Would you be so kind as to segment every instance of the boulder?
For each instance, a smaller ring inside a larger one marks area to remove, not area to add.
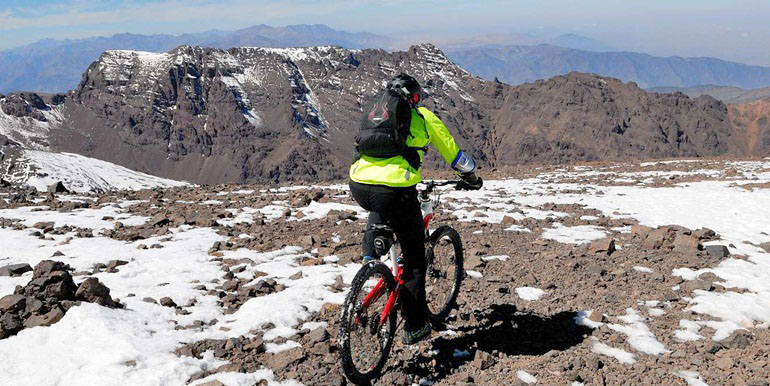
[[[495,358],[488,353],[480,350],[477,350],[475,354],[474,358],[472,362],[473,366],[481,370],[485,370],[491,367],[495,364]]]
[[[308,346],[312,346],[318,343],[324,342],[328,340],[330,336],[328,332],[325,327],[318,327],[307,334],[308,340]]]
[[[0,313],[5,312],[9,312],[14,313],[21,310],[25,308],[26,304],[26,299],[23,295],[15,294],[11,294],[0,298]]]
[[[702,249],[702,244],[701,246],[700,241],[696,236],[680,234],[674,239],[673,246],[675,251],[684,252],[694,252]]]
[[[704,247],[708,255],[712,257],[721,259],[726,257],[730,255],[730,253],[727,247],[723,245],[709,245]]]
[[[59,181],[53,184],[52,184],[47,187],[47,192],[50,193],[68,193],[70,192],[61,181]]]
[[[719,343],[723,346],[730,349],[744,349],[749,346],[751,339],[751,335],[747,331],[743,330],[736,330],[726,338],[722,339]]]
[[[39,314],[33,314],[28,318],[24,322],[24,328],[28,328],[40,326],[49,326],[57,322],[63,318],[64,312],[59,307],[55,307],[47,313],[43,315]]]
[[[667,228],[659,228],[649,232],[646,237],[642,244],[643,248],[648,249],[658,249],[662,248],[665,243],[670,240],[669,229]]]
[[[21,275],[27,272],[32,271],[32,267],[28,264],[22,264],[13,264],[0,267],[0,276],[5,276],[16,277]]]
[[[604,238],[606,239],[597,240],[592,243],[589,247],[589,251],[596,253],[603,253],[609,255],[616,251],[614,238]]]
[[[90,277],[81,283],[77,289],[75,295],[77,299],[97,304],[114,309],[116,305],[110,295],[110,290],[96,278]]]
[[[697,290],[711,291],[713,288],[713,283],[700,279],[696,279],[687,281],[680,285],[683,291],[690,292]]]
[[[159,302],[160,302],[160,305],[166,307],[170,307],[174,308],[178,306],[177,305],[170,297],[162,297]]]

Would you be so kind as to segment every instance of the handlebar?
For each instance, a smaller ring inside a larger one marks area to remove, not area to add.
[[[431,194],[436,187],[443,186],[453,185],[456,187],[465,183],[461,180],[448,180],[446,181],[431,181],[425,182],[426,187],[420,191],[421,197],[426,198]]]

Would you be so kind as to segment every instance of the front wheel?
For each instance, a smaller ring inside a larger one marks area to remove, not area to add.
[[[366,384],[379,374],[386,362],[391,349],[396,328],[397,309],[392,309],[383,321],[382,316],[389,298],[396,289],[394,278],[386,265],[380,262],[371,262],[364,265],[355,276],[349,293],[343,305],[339,332],[340,356],[343,370],[348,379],[355,384]]]
[[[453,308],[458,295],[463,275],[463,250],[460,235],[452,228],[448,226],[441,226],[430,235],[426,248],[427,269],[426,276],[426,302],[431,322],[439,324],[443,323]]]

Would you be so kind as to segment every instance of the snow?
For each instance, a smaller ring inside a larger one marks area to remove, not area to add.
[[[261,369],[253,373],[248,373],[226,372],[214,374],[196,381],[190,384],[192,386],[200,385],[217,380],[227,386],[249,386],[259,384],[260,381],[264,380],[268,381],[268,385],[272,386],[276,385],[289,386],[298,386],[302,384],[294,380],[289,380],[282,382],[275,381],[273,372],[268,369]]]
[[[591,225],[584,225],[568,227],[560,223],[554,223],[552,228],[544,230],[542,236],[545,239],[553,240],[561,243],[578,244],[586,244],[599,239],[607,237],[607,232],[603,229],[599,227]]]
[[[0,255],[3,265],[24,262],[34,265],[59,250],[65,254],[60,259],[78,271],[90,270],[94,264],[116,259],[128,261],[115,273],[101,273],[94,275],[111,289],[111,295],[126,304],[126,309],[110,309],[88,303],[71,308],[62,320],[50,327],[31,328],[0,342],[0,356],[14,361],[0,361],[0,378],[15,385],[63,385],[88,384],[111,385],[133,384],[152,385],[183,385],[195,373],[216,368],[226,363],[207,354],[201,359],[177,356],[173,351],[184,343],[209,338],[218,339],[253,334],[254,329],[263,332],[266,340],[280,336],[290,337],[301,327],[317,327],[323,324],[306,324],[302,321],[327,302],[342,303],[345,294],[332,291],[330,287],[339,274],[349,283],[360,265],[341,266],[334,264],[306,267],[298,265],[298,259],[308,256],[295,246],[269,252],[245,250],[224,251],[224,258],[249,258],[256,264],[238,275],[263,271],[287,288],[283,291],[248,300],[235,314],[225,314],[216,297],[194,289],[197,284],[221,280],[225,272],[207,253],[213,242],[226,240],[212,229],[184,227],[171,229],[172,234],[134,242],[122,242],[97,235],[92,238],[75,238],[63,243],[72,234],[50,235],[53,240],[42,240],[30,235],[28,230],[0,229],[0,244],[13,253],[8,257]],[[100,219],[107,213],[127,223],[140,224],[147,219],[127,214],[126,210],[133,202],[61,213],[46,210],[32,211],[31,207],[0,211],[0,217],[23,218],[25,224],[43,220],[98,229],[110,228],[113,223]],[[266,379],[274,384],[271,371],[264,369],[252,374],[217,374],[210,377],[232,385],[252,384],[256,379]],[[23,285],[31,278],[31,272],[17,278],[0,277],[0,295],[11,293],[16,285]],[[177,315],[174,309],[141,300],[146,297],[158,299],[167,295],[191,314]],[[298,346],[295,341],[289,340],[282,344],[266,341],[266,348],[272,353]],[[178,329],[174,327],[191,325],[195,320],[210,321],[216,319],[220,322],[197,329]],[[136,249],[139,243],[161,243],[162,249]],[[303,279],[289,281],[288,276],[303,271]],[[265,313],[265,309],[281,309],[282,313]],[[127,366],[126,361],[135,361],[135,365]],[[269,322],[276,327],[265,330]],[[293,385],[298,383],[288,381],[282,384]],[[231,331],[220,330],[226,325]],[[78,275],[75,282],[83,281]]]
[[[504,229],[507,231],[518,232],[527,233],[531,233],[531,230],[525,227],[515,224],[514,224]]]
[[[534,301],[539,300],[542,296],[546,294],[546,292],[540,289],[532,287],[519,287],[514,290],[522,300],[530,301]]]
[[[485,256],[481,257],[481,260],[486,261],[498,260],[499,261],[505,261],[509,259],[511,257],[507,255],[493,255],[491,256]]]
[[[633,269],[638,272],[647,273],[653,273],[653,270],[649,268],[641,266],[634,266]]]
[[[523,382],[529,384],[533,384],[537,382],[537,378],[534,376],[522,370],[518,370],[515,374],[516,374],[517,378],[521,380]]]
[[[628,344],[635,350],[650,355],[657,355],[669,352],[656,338],[649,328],[644,322],[644,319],[638,311],[628,308],[625,315],[617,317],[627,325],[611,324],[606,325],[611,329],[627,335]]]
[[[46,120],[40,121],[30,117],[18,117],[6,114],[0,107],[0,135],[3,135],[26,148],[38,150],[44,150],[48,149],[48,136],[51,128],[61,123],[63,119],[60,107],[56,106],[48,110],[40,110]],[[3,97],[0,103],[6,99]]]
[[[468,277],[475,279],[481,279],[483,276],[484,275],[479,272],[474,270],[466,270],[466,273]]]
[[[16,170],[13,174],[9,174],[3,177],[15,183],[25,183],[35,187],[39,191],[46,191],[48,186],[61,180],[69,190],[78,192],[149,189],[159,187],[172,187],[189,185],[189,183],[162,178],[139,172],[111,163],[71,153],[58,153],[34,150],[25,150],[18,161]]]
[[[709,386],[702,379],[699,373],[692,371],[678,371],[673,373],[676,376],[682,378],[687,382],[688,386]]]
[[[592,350],[596,353],[612,357],[616,359],[623,364],[631,364],[635,363],[634,354],[628,352],[622,349],[612,347],[597,341],[593,343]]]

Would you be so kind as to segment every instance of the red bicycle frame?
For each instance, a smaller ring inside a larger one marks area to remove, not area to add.
[[[390,313],[397,303],[402,288],[404,283],[402,277],[403,268],[396,262],[398,261],[395,250],[395,243],[388,252],[392,263],[392,270],[394,274],[394,279],[396,283],[396,287],[392,294],[388,298],[386,305],[380,316],[378,328],[382,327]],[[426,195],[421,195],[420,200],[421,210],[423,215],[424,231],[428,234],[428,226],[433,216],[433,201]],[[362,304],[364,308],[368,308],[370,304],[376,302],[382,295],[386,288],[384,279],[380,279],[373,289],[367,295]]]

